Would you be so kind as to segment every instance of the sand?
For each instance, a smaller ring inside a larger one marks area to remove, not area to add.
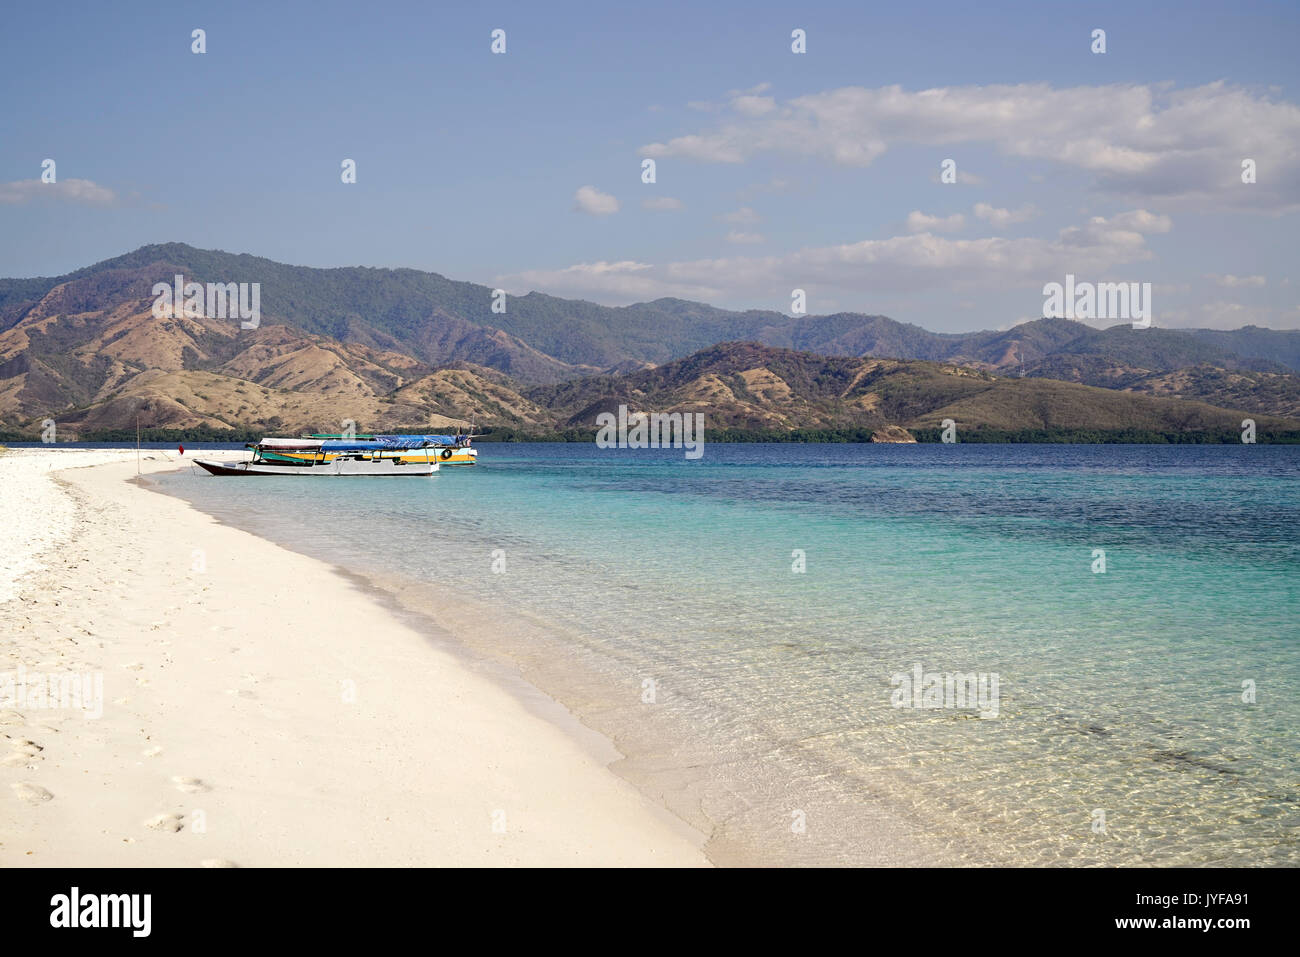
[[[703,838],[607,769],[616,753],[539,692],[527,693],[448,650],[330,566],[219,523],[178,500],[135,485],[136,453],[45,448],[0,453],[0,866],[704,866]],[[183,467],[175,453],[145,452],[144,472]],[[34,692],[61,675],[64,701],[41,700]]]

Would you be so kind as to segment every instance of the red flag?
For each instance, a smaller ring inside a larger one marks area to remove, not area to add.
[[[183,444],[179,446],[179,453],[182,457],[184,454],[184,449]]]

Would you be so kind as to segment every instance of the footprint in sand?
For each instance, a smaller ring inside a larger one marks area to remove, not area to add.
[[[177,790],[188,793],[200,793],[210,791],[211,787],[200,779],[192,777],[179,776],[175,776],[171,779]]]
[[[40,786],[24,782],[19,782],[11,785],[17,797],[26,802],[34,805],[50,801],[54,797],[51,792]]]
[[[202,867],[207,868],[238,868],[237,864],[229,860],[212,858],[210,859],[205,859],[200,862]]]
[[[44,749],[33,742],[22,739],[18,739],[11,742],[13,749],[10,754],[0,761],[0,765],[9,767],[24,766],[33,766],[44,759],[40,752]]]
[[[163,753],[163,748],[156,746],[141,752],[142,756],[147,757],[156,757]]]
[[[0,726],[20,725],[25,723],[25,718],[20,712],[10,710],[0,711]]]
[[[144,822],[144,826],[155,830],[172,833],[179,832],[183,826],[183,820],[182,816],[174,814],[160,814]]]

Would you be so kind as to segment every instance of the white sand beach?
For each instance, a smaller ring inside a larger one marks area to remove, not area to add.
[[[219,523],[182,502],[134,484],[136,452],[43,448],[0,451],[0,677],[0,835],[0,866],[293,866],[706,865],[701,837],[607,769],[613,747],[582,728],[552,701],[529,701],[489,673],[450,653],[328,565]],[[86,676],[84,709],[37,698],[34,687],[70,673]],[[185,467],[175,453],[145,452],[144,472]]]

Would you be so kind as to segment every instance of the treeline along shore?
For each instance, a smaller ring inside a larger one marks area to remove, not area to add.
[[[1033,429],[1007,430],[983,428],[963,429],[957,427],[954,442],[970,444],[1139,444],[1168,445],[1243,444],[1242,430],[1212,429],[1192,431],[1134,429]],[[734,444],[743,443],[871,443],[875,430],[868,428],[774,430],[727,428],[709,431],[706,426],[705,442]],[[142,429],[138,434],[139,441],[150,443],[254,443],[268,434],[266,430],[243,429],[225,430],[199,427],[191,429]],[[595,443],[598,429],[531,430],[507,427],[485,427],[475,440],[479,443]],[[75,442],[58,442],[61,446],[80,443],[136,443],[137,433],[134,429],[106,429],[80,435]],[[1262,428],[1255,433],[1256,444],[1300,444],[1300,431]],[[917,443],[942,443],[943,428],[916,428],[909,430]],[[427,426],[401,425],[375,430],[381,433],[423,433]],[[33,436],[0,431],[0,441],[29,443],[35,440]]]

